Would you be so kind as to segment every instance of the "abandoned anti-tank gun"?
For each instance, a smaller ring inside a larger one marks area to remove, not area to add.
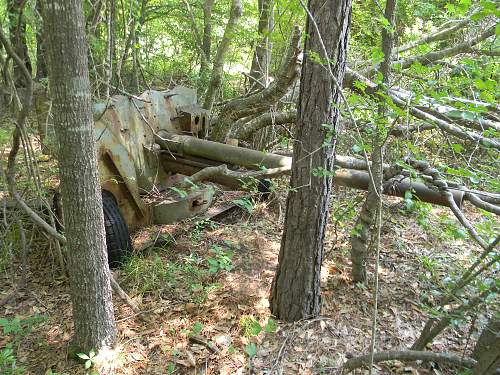
[[[189,176],[207,167],[226,165],[233,171],[242,168],[246,171],[253,169],[260,178],[274,177],[290,171],[292,158],[206,140],[210,124],[209,113],[198,105],[195,91],[181,86],[165,92],[149,90],[139,97],[115,96],[107,102],[94,105],[95,133],[97,143],[98,161],[103,197],[108,253],[111,266],[120,264],[131,248],[129,231],[150,224],[167,224],[199,214],[210,206],[214,192],[213,188],[201,185],[185,194],[174,194],[174,186],[183,178],[178,176]],[[423,201],[448,205],[440,193],[422,184],[401,180],[386,183],[385,194],[403,196],[409,189]],[[334,177],[336,184],[367,190],[370,177],[366,171],[349,169],[337,169]],[[211,181],[234,187],[244,183],[240,177],[228,173],[206,176]],[[455,201],[460,207],[463,199],[463,191],[452,190]],[[338,155],[337,164],[344,168],[350,163]]]
[[[180,181],[179,174],[189,175],[207,166],[226,164],[231,168],[244,167],[248,169],[269,168],[280,166],[288,167],[292,164],[290,158],[222,144],[204,140],[209,130],[209,113],[198,105],[195,91],[180,86],[165,92],[150,90],[138,97],[114,96],[107,102],[95,104],[93,108],[99,172],[103,194],[103,203],[109,259],[111,265],[121,264],[123,258],[131,249],[129,231],[151,224],[167,224],[196,215],[210,207],[215,189],[200,184],[186,194],[177,194],[173,186]],[[242,183],[237,178],[227,177],[217,181],[233,186]]]

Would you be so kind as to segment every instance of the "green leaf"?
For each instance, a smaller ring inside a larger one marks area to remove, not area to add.
[[[77,356],[82,359],[86,360],[90,360],[90,357],[86,354],[82,353],[78,353]]]
[[[192,329],[192,333],[196,335],[198,335],[203,330],[204,326],[202,323],[198,322],[197,322],[193,325]]]
[[[89,369],[92,365],[92,361],[90,359],[86,361],[85,364],[85,369]]]
[[[255,344],[254,343],[250,343],[245,346],[245,353],[250,357],[248,358],[253,358],[257,353],[257,348]]]
[[[262,327],[260,326],[259,322],[255,321],[251,324],[250,328],[250,332],[252,336],[256,336],[262,331]]]
[[[456,153],[461,153],[464,149],[464,148],[461,144],[455,143],[452,144],[453,151],[458,152]]]
[[[355,153],[359,153],[364,149],[359,145],[355,144],[352,148],[352,151]]]
[[[270,317],[265,327],[265,332],[270,333],[272,333],[276,331],[278,327],[277,326],[276,322],[271,318]]]

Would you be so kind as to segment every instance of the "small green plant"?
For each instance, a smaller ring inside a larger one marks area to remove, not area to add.
[[[197,244],[201,242],[202,233],[207,229],[212,230],[219,228],[219,224],[209,219],[201,219],[203,220],[198,220],[189,234],[189,238],[193,243]]]
[[[243,336],[246,337],[250,337],[259,335],[262,330],[262,327],[258,321],[251,315],[243,315],[240,319],[239,324],[242,330]]]
[[[12,319],[0,318],[0,326],[2,329],[3,335],[7,337],[7,342],[4,348],[0,352],[0,374],[11,375],[19,375],[24,373],[24,367],[17,367],[16,351],[22,340],[32,331],[33,327],[42,323],[46,318],[38,314],[24,319],[17,317]]]
[[[78,353],[77,356],[81,359],[85,361],[84,364],[85,369],[89,369],[96,364],[96,352],[93,350],[91,350],[88,354],[82,353]]]
[[[0,351],[0,373],[4,375],[20,375],[24,373],[24,367],[18,367],[16,363],[16,359],[13,348],[9,345]]]
[[[255,343],[250,343],[245,346],[245,352],[248,356],[250,358],[254,358],[257,353],[257,347]]]
[[[181,189],[174,187],[170,187],[169,189],[178,194],[180,198],[184,198],[188,196],[188,192],[182,189]]]
[[[240,198],[232,201],[235,205],[245,210],[250,214],[253,212],[254,208],[254,204],[252,200],[248,198]]]
[[[223,270],[230,272],[233,269],[232,260],[233,253],[230,251],[224,251],[221,247],[217,245],[213,245],[210,251],[214,256],[207,258],[207,262],[209,266],[209,273],[216,273]]]

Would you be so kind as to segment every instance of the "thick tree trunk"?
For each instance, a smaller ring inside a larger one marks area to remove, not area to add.
[[[323,258],[323,243],[328,213],[328,205],[332,182],[331,173],[334,162],[335,130],[340,118],[338,107],[340,100],[340,88],[336,86],[330,73],[334,76],[338,83],[342,84],[346,62],[346,53],[351,10],[351,0],[328,1],[320,0],[310,0],[308,6],[315,23],[308,16],[305,49],[305,56],[302,69],[296,139],[294,150],[290,193],[288,194],[285,225],[279,257],[279,262],[273,284],[271,295],[271,310],[276,317],[288,321],[294,321],[319,315],[321,306],[320,289],[320,271]],[[325,68],[322,63],[329,64],[331,69]],[[319,55],[323,63],[318,62]]]
[[[114,343],[116,336],[116,329],[114,320],[109,271],[107,258],[101,193],[97,165],[87,60],[87,48],[82,3],[78,0],[44,0],[44,28],[48,36],[46,42],[55,128],[59,147],[59,163],[65,227],[67,239],[67,253],[73,311],[74,331],[74,344],[76,349],[87,352],[91,349],[97,350]]]
[[[475,375],[492,375],[497,373],[500,369],[500,316],[493,316],[483,330],[474,349],[473,358],[477,361],[477,365],[474,368],[472,374]]]

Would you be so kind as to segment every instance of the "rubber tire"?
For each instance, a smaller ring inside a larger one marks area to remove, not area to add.
[[[131,254],[133,249],[131,238],[127,225],[120,211],[117,203],[113,195],[109,192],[104,190],[102,193],[104,220],[106,235],[106,239],[108,258],[108,263],[111,269],[112,268],[121,266]]]
[[[258,180],[257,186],[259,194],[259,200],[262,202],[267,201],[270,197],[272,190],[273,185],[271,181],[268,179],[260,179],[262,180]]]

